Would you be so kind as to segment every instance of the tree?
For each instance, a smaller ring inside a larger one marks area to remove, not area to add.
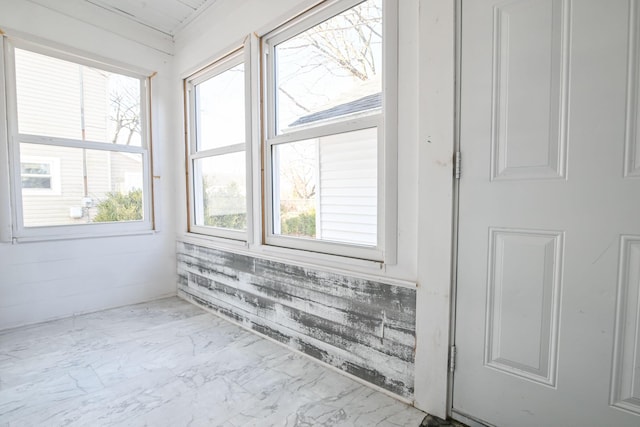
[[[315,173],[317,165],[317,145],[309,143],[307,140],[299,143],[291,143],[281,149],[288,151],[286,161],[282,162],[287,166],[282,168],[281,173],[291,191],[290,197],[301,199],[312,199],[316,194],[316,180]]]
[[[124,145],[130,145],[135,134],[141,135],[140,108],[140,98],[139,87],[134,85],[139,81],[130,82],[128,78],[118,78],[122,76],[111,75],[110,106],[111,108],[109,120],[114,124],[114,129],[111,142],[115,144],[120,142],[124,134]]]
[[[375,1],[368,1],[360,4],[331,19],[323,22],[303,33],[301,39],[308,43],[302,47],[312,47],[320,59],[319,63],[332,74],[337,68],[362,81],[368,80],[377,73],[376,56],[373,49],[374,44],[380,42],[382,38],[381,29],[382,15],[381,4]]]
[[[115,192],[111,192],[107,193],[106,198],[98,203],[97,208],[97,213],[93,220],[95,222],[139,221],[143,219],[143,198],[141,189],[136,189],[127,193]]]
[[[335,91],[338,95],[342,90],[335,85],[336,78],[353,79],[360,82],[369,81],[380,74],[382,31],[382,7],[381,0],[368,0],[333,17],[282,43],[277,47],[279,58],[278,92],[282,101],[286,100],[289,108],[299,111],[292,116],[297,116],[317,110],[328,97],[328,92]]]

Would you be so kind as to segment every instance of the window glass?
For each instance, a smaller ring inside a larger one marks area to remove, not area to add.
[[[109,222],[140,221],[144,218],[143,193],[143,154],[103,150],[94,150],[71,147],[22,143],[20,147],[21,157],[26,158],[33,156],[46,156],[59,162],[59,171],[51,171],[51,176],[38,178],[36,172],[46,171],[32,162],[21,162],[23,172],[22,179],[22,195],[23,221],[25,227],[35,227]],[[52,179],[54,175],[58,182],[58,192],[36,193],[30,190],[37,188],[52,188]],[[44,187],[44,179],[48,180],[49,187]],[[25,171],[31,172],[25,175]]]
[[[141,118],[141,96],[140,79],[113,73],[79,64],[20,49],[15,49],[17,104],[19,133],[79,140],[83,140],[137,146],[142,145]]]
[[[52,188],[52,180],[51,173],[52,165],[47,162],[21,162],[21,182],[23,188],[36,189],[45,189],[47,190]]]
[[[240,64],[197,85],[195,89],[196,114],[197,150],[201,151],[245,142],[245,127],[244,64]]]
[[[276,134],[332,121],[342,117],[363,114],[381,108],[382,36],[382,0],[370,0],[359,4],[275,46],[276,122]]]
[[[377,127],[312,139],[275,145],[272,149],[273,175],[273,202],[274,234],[278,235],[370,246],[377,245]]]
[[[195,220],[196,225],[215,227],[227,229],[245,231],[247,226],[246,191],[246,182],[245,151],[196,159],[193,166],[194,172]]]

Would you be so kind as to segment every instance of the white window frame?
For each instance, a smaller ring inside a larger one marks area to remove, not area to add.
[[[382,111],[371,114],[362,114],[325,124],[278,134],[276,119],[274,50],[277,45],[336,15],[357,5],[364,0],[328,0],[262,37],[263,66],[263,114],[265,118],[263,125],[265,135],[263,147],[264,165],[264,244],[273,246],[374,261],[392,264],[396,263],[397,227],[397,64],[398,0],[383,0],[383,36],[382,59],[383,65],[382,86],[383,98]],[[373,247],[279,235],[274,232],[274,204],[273,149],[276,145],[365,129],[374,127],[378,128],[377,245]]]
[[[253,177],[252,164],[253,119],[252,108],[253,103],[252,98],[252,78],[255,78],[252,67],[251,38],[247,37],[244,41],[227,50],[227,54],[221,55],[207,66],[192,74],[184,79],[186,142],[188,163],[187,168],[188,226],[188,232],[233,241],[250,242],[253,234],[254,224],[252,181]],[[196,160],[238,152],[245,152],[246,218],[246,230],[234,230],[217,227],[200,225],[196,224],[196,204],[203,202],[195,198],[200,180],[197,180],[194,164]],[[244,64],[245,130],[245,142],[199,151],[197,147],[195,86],[208,80],[242,63]]]
[[[9,179],[11,190],[12,239],[16,241],[49,240],[130,234],[149,232],[153,231],[153,206],[150,158],[150,131],[149,127],[150,95],[150,76],[139,71],[93,59],[87,55],[73,53],[69,51],[50,47],[16,38],[3,37],[4,53],[5,90],[7,102],[9,169]],[[102,142],[24,134],[20,134],[18,127],[17,95],[16,91],[15,48],[26,50],[51,57],[135,78],[140,80],[141,107],[141,147],[136,147]],[[28,227],[24,226],[21,180],[20,143],[130,153],[142,156],[143,174],[143,208],[144,215],[142,221],[126,221],[106,223],[90,223]]]
[[[50,171],[49,175],[41,175],[50,177],[50,188],[22,188],[23,194],[34,195],[61,195],[60,174],[60,158],[41,156],[21,156],[21,163],[20,161],[21,173],[20,177],[22,180],[22,163],[45,163],[49,165]],[[40,174],[32,174],[35,176],[40,176]]]

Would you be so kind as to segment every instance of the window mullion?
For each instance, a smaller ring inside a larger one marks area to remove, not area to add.
[[[195,152],[189,156],[193,159],[196,159],[215,156],[243,151],[247,150],[246,149],[246,142],[237,144],[226,146],[200,151]]]
[[[120,144],[113,144],[101,142],[86,141],[37,135],[23,134],[18,134],[18,141],[21,143],[25,143],[43,145],[65,147],[86,149],[106,151],[125,152],[139,154],[143,153],[147,151],[145,148],[133,146],[129,146]]]
[[[323,137],[360,130],[366,129],[380,126],[382,121],[382,115],[379,111],[379,113],[355,119],[332,123],[301,130],[288,132],[283,134],[273,136],[266,141],[270,145],[274,145],[293,142],[297,141]]]

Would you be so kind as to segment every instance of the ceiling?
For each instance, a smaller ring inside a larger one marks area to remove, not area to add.
[[[83,0],[88,3],[114,13],[120,16],[171,36],[181,29],[207,8],[213,4],[217,0]]]

